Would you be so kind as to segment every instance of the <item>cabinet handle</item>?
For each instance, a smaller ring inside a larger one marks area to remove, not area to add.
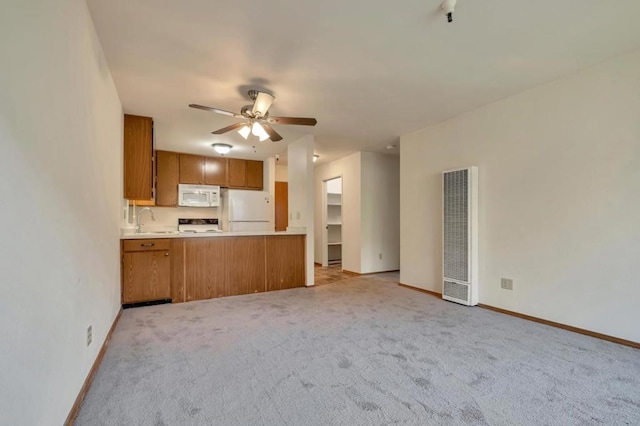
[[[165,254],[165,256],[169,256],[169,252],[165,252],[164,256]]]
[[[142,246],[140,247],[152,247],[156,245],[153,243],[144,243],[140,245]]]

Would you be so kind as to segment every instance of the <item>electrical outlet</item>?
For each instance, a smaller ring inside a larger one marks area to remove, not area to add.
[[[379,253],[379,260],[382,260],[382,253]]]
[[[501,288],[504,289],[509,290],[513,290],[513,281],[512,279],[502,278],[501,281]]]
[[[86,341],[87,341],[86,345],[88,348],[92,342],[92,325],[89,325],[87,329]]]
[[[299,220],[301,216],[299,211],[297,212],[296,213],[296,219]]]

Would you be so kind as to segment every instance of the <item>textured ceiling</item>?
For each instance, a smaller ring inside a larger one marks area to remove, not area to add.
[[[319,164],[359,150],[386,152],[385,145],[398,143],[399,136],[640,47],[640,0],[563,0],[459,0],[452,25],[447,23],[439,8],[440,0],[372,1],[266,1],[248,0],[241,2],[201,0],[87,0],[126,113],[154,116],[157,131],[156,148],[212,155],[212,142],[225,142],[234,145],[233,155],[248,158],[265,158],[276,153],[286,154],[286,144],[311,131],[315,136]],[[317,127],[274,126],[286,138],[280,142],[247,142],[234,132],[216,137],[211,131],[235,123],[234,119],[186,107],[190,102],[236,111],[250,102],[245,93],[250,88],[264,88],[276,96],[271,115],[317,117]]]

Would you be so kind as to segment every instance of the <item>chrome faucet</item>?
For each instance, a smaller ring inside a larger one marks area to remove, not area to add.
[[[137,215],[136,228],[136,233],[140,233],[141,231],[141,226],[140,221],[142,213],[146,211],[149,211],[151,216],[152,221],[155,221],[155,219],[153,211],[148,207],[146,207],[139,210]]]

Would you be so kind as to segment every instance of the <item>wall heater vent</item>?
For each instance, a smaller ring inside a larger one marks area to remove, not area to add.
[[[476,166],[463,169],[443,172],[443,299],[470,306],[478,304],[478,170]]]

